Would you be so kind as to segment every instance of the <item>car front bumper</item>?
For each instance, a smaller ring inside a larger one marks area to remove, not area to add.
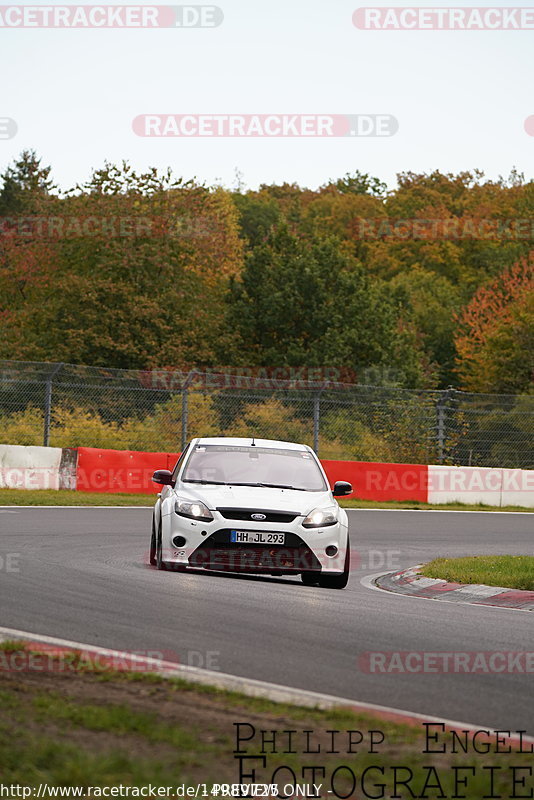
[[[171,511],[162,515],[162,541],[163,559],[168,565],[223,571],[265,574],[298,574],[304,572],[318,572],[329,574],[338,574],[343,571],[348,543],[347,526],[340,520],[334,525],[318,528],[304,528],[301,523],[304,517],[300,516],[290,523],[282,523],[230,520],[213,510],[214,521],[190,520]],[[232,543],[231,531],[240,531],[285,534],[285,544],[264,544]]]

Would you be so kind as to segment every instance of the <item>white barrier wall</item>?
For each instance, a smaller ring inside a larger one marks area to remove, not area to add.
[[[0,488],[27,489],[61,489],[60,476],[60,468],[62,456],[62,448],[10,445],[0,445]]]
[[[530,507],[534,507],[534,470],[504,469],[503,474],[501,506],[514,505]]]
[[[502,469],[471,467],[460,467],[437,465],[428,467],[428,503],[451,503],[456,502],[474,504],[483,503],[487,505],[499,506],[501,502],[502,476]]]
[[[481,504],[497,506],[515,505],[534,508],[534,471],[530,470],[472,467],[459,467],[439,465],[428,465],[428,504],[448,503]]]

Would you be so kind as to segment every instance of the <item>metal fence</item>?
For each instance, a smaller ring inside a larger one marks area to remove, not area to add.
[[[409,390],[391,387],[335,383],[331,381],[276,380],[267,377],[165,369],[157,370],[127,370],[56,363],[0,361],[0,443],[70,447],[83,446],[151,451],[178,452],[192,435],[227,435],[294,440],[309,443],[322,458],[381,461],[534,468],[534,395],[499,395],[467,393],[456,390]]]

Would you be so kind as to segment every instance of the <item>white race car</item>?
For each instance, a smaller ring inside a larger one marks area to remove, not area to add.
[[[163,487],[154,508],[150,549],[150,563],[161,569],[184,570],[188,567],[207,570],[275,575],[301,575],[304,584],[319,584],[324,587],[342,589],[348,583],[350,560],[347,512],[336,503],[335,497],[350,494],[353,489],[349,483],[339,480],[331,491],[324,470],[313,450],[306,445],[259,438],[194,438],[182,453],[173,471],[157,469],[152,480]]]

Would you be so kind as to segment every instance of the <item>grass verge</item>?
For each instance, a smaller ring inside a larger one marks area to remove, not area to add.
[[[534,556],[519,556],[503,555],[501,556],[479,556],[456,558],[438,558],[428,563],[420,571],[426,577],[437,578],[453,582],[469,584],[482,584],[517,589],[534,591]]]
[[[55,506],[130,506],[149,507],[153,505],[156,498],[156,494],[133,494],[119,493],[115,494],[80,492],[64,490],[24,490],[0,489],[0,506],[34,505]],[[346,508],[364,509],[369,508],[416,510],[432,509],[437,510],[479,511],[534,512],[533,508],[514,506],[499,507],[480,504],[466,504],[456,503],[432,505],[415,501],[395,501],[381,502],[369,500],[349,499],[345,500],[341,499],[339,504]]]
[[[9,671],[10,658],[30,653],[19,643],[4,643],[0,648],[0,706],[0,757],[3,784],[92,787],[115,786],[169,786],[240,782],[239,757],[244,757],[243,772],[256,769],[255,782],[284,784],[293,782],[322,784],[320,797],[340,797],[468,797],[473,800],[489,796],[489,770],[495,766],[494,784],[491,796],[512,797],[512,767],[528,770],[533,755],[519,753],[513,744],[510,753],[497,753],[491,742],[486,753],[479,738],[476,752],[469,737],[459,736],[466,742],[467,752],[452,751],[452,735],[441,732],[428,748],[423,726],[411,726],[342,708],[325,711],[281,704],[150,674],[76,669],[76,656],[61,670]],[[455,775],[467,781],[467,794],[455,792]],[[366,786],[366,795],[352,789],[352,775],[356,775],[358,789]],[[238,747],[237,730],[244,736]],[[266,743],[262,746],[262,731],[266,731]],[[286,732],[293,731],[290,745]],[[275,769],[285,767],[273,778]],[[87,797],[98,796],[94,789]]]
[[[156,494],[136,494],[118,493],[114,494],[102,493],[81,492],[66,490],[34,490],[0,489],[0,505],[9,506],[32,506],[112,506],[133,506],[148,507],[154,505],[156,498]]]

